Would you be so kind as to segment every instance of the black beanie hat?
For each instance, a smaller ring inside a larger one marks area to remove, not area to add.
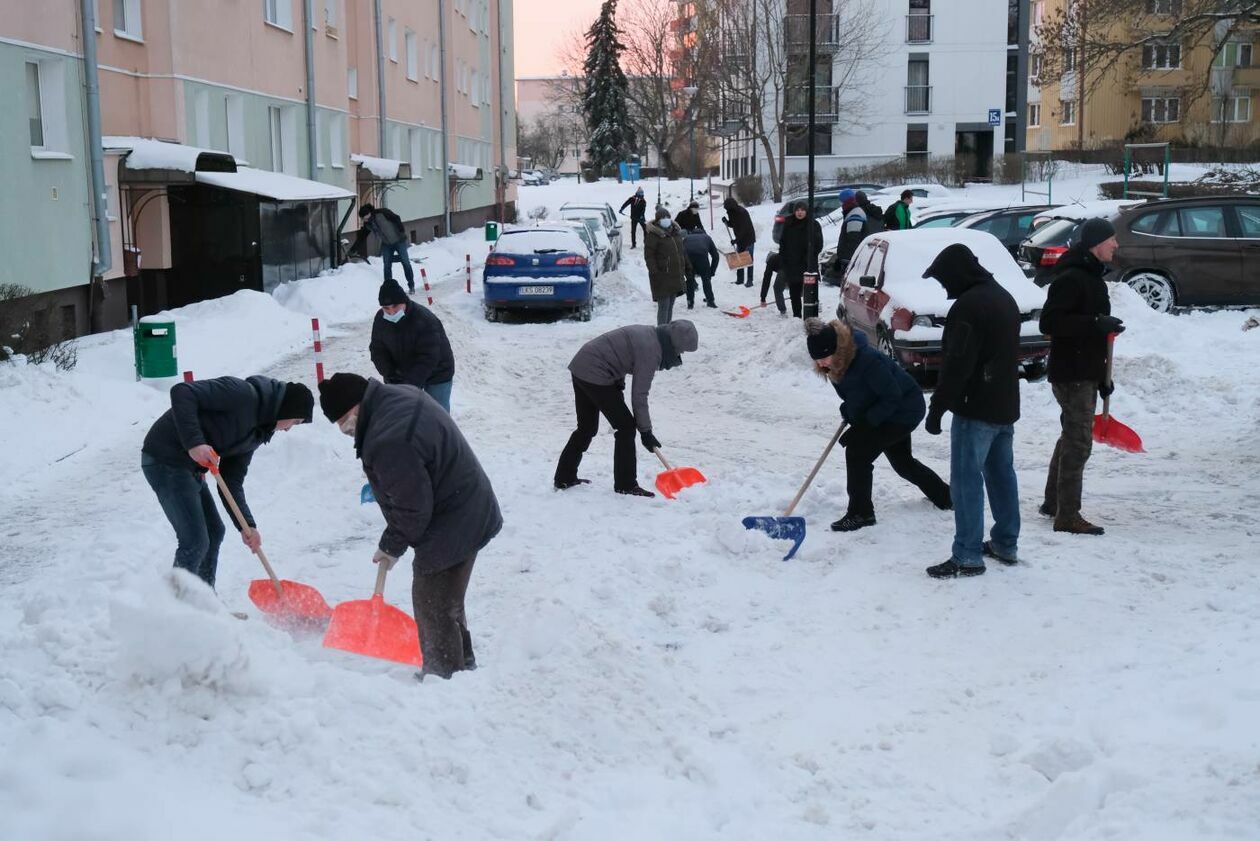
[[[826,358],[835,353],[838,345],[838,338],[834,329],[830,324],[825,324],[822,329],[807,336],[807,346],[811,359],[818,360]]]
[[[670,217],[670,212],[666,207],[659,205],[656,208],[654,218],[658,220],[661,219]]]
[[[1079,235],[1081,245],[1088,250],[1115,236],[1115,229],[1111,222],[1103,218],[1090,218],[1080,226]]]
[[[369,203],[365,203],[360,208],[358,212],[358,217],[363,218],[374,212],[375,209],[373,205]]]
[[[364,377],[351,373],[338,373],[319,383],[320,405],[323,412],[330,422],[336,422],[362,401],[368,382]]]
[[[312,421],[314,401],[312,393],[305,384],[297,382],[287,382],[278,409],[277,420],[300,419],[304,424]]]
[[[381,306],[385,306],[399,304],[405,304],[409,299],[407,295],[396,280],[391,279],[384,282],[380,288],[378,295],[378,301]]]

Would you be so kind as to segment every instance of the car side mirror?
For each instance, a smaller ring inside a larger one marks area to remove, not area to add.
[[[876,288],[876,276],[865,275],[867,276],[861,276],[859,280],[859,285],[863,288]]]

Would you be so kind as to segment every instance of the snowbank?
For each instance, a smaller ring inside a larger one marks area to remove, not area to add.
[[[382,180],[397,180],[402,162],[398,160],[388,159],[358,154],[351,154],[350,161],[366,169],[375,177]]]

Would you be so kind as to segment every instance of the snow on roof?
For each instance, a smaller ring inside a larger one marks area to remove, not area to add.
[[[375,177],[382,180],[397,180],[402,161],[357,154],[350,154],[350,161],[366,169]]]
[[[147,138],[124,136],[102,136],[102,147],[106,150],[129,150],[125,160],[126,167],[132,170],[163,169],[181,171],[190,173],[195,172],[198,157],[204,153],[234,157],[224,152]],[[233,158],[240,167],[248,162]]]
[[[246,167],[242,167],[235,173],[209,172],[197,172],[195,176],[197,182],[239,192],[250,193],[281,201],[302,201],[352,199],[356,194],[335,186],[278,173]]]
[[[477,167],[454,163],[448,163],[448,174],[462,180],[478,180],[481,176],[481,170]]]

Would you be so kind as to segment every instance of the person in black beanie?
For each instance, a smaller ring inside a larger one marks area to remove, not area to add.
[[[441,321],[431,310],[411,300],[395,281],[386,281],[381,287],[377,297],[381,307],[374,319],[369,350],[372,362],[387,384],[408,383],[424,390],[449,412],[454,370],[453,352]]]
[[[491,482],[453,420],[427,394],[409,385],[389,385],[350,373],[338,373],[319,383],[320,405],[324,415],[352,440],[386,523],[371,561],[391,568],[408,549],[414,549],[412,595],[423,660],[423,674],[448,678],[458,671],[475,668],[476,662],[465,614],[465,596],[477,554],[500,532],[503,520]]]
[[[784,223],[780,239],[778,256],[780,279],[788,289],[791,303],[792,315],[798,318],[802,317],[802,295],[804,274],[818,272],[818,258],[823,246],[823,239],[821,227],[816,219],[809,219],[805,200],[794,204],[793,213]],[[781,298],[776,294],[782,314]]]
[[[207,470],[218,470],[248,525],[242,530],[233,518],[245,545],[256,553],[263,542],[244,494],[243,483],[255,451],[270,441],[275,433],[312,420],[314,400],[311,392],[303,383],[287,383],[260,375],[243,379],[229,376],[176,384],[170,391],[171,408],[158,418],[147,433],[142,446],[141,467],[178,539],[174,565],[201,578],[208,586],[215,586],[219,549],[226,532],[205,478]]]
[[[1114,227],[1107,219],[1093,218],[1085,221],[1078,230],[1078,239],[1060,259],[1054,272],[1040,320],[1040,330],[1051,339],[1048,379],[1061,410],[1061,432],[1050,461],[1041,513],[1054,518],[1054,531],[1076,534],[1103,535],[1104,529],[1086,520],[1080,513],[1084,468],[1092,450],[1092,430],[1097,397],[1111,395],[1115,385],[1105,379],[1109,335],[1125,330],[1121,320],[1111,315],[1109,295],[1103,276],[1118,247]]]

